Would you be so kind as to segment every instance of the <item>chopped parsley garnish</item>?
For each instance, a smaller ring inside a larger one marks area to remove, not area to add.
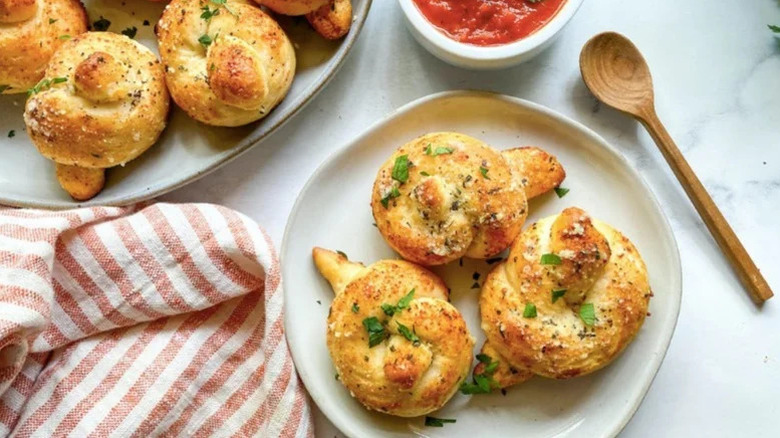
[[[399,300],[396,306],[397,310],[402,310],[408,308],[408,307],[414,296],[415,290],[415,288],[412,288],[409,293]]]
[[[490,378],[480,374],[481,375],[475,375],[473,379],[473,383],[466,382],[464,381],[459,388],[459,391],[463,394],[467,395],[478,394],[485,394],[491,392],[491,387]]]
[[[210,9],[208,5],[204,5],[201,9],[203,11],[199,18],[201,18],[205,20],[210,20],[213,16],[218,15],[219,11],[218,7],[212,10],[213,9]]]
[[[482,394],[489,393],[493,388],[497,388],[499,386],[492,376],[497,369],[499,362],[497,361],[493,361],[489,355],[483,354],[478,354],[476,357],[480,363],[485,364],[485,367],[482,373],[473,375],[473,383],[465,382],[462,383],[459,389],[462,394],[470,395],[471,394]]]
[[[397,187],[393,187],[391,191],[383,198],[382,198],[380,202],[387,210],[389,203],[390,199],[396,198],[400,196],[400,192]]]
[[[396,305],[392,305],[384,303],[380,306],[385,314],[388,316],[391,316],[400,311],[407,308],[412,300],[415,292],[415,288],[412,288],[405,296],[400,299]]]
[[[594,307],[592,303],[584,303],[580,308],[579,314],[581,319],[587,326],[593,326],[596,321],[595,311]]]
[[[15,130],[10,130],[8,134],[8,138],[13,138],[15,135]]]
[[[560,187],[555,187],[554,190],[559,199],[565,196],[570,190],[571,189]]]
[[[425,154],[431,156],[435,156],[445,154],[449,154],[453,153],[454,149],[453,148],[445,147],[437,147],[434,149],[431,144],[428,144],[428,145],[425,150]]]
[[[143,26],[149,26],[150,24],[149,20],[144,20],[143,22]]]
[[[55,19],[49,18],[48,23],[51,24],[52,24],[58,21],[58,19]]]
[[[523,313],[523,317],[526,318],[536,318],[537,316],[537,311],[536,306],[532,303],[526,303]]]
[[[132,39],[136,36],[137,32],[137,27],[133,26],[125,29],[121,31],[122,34]]]
[[[412,342],[414,346],[420,345],[420,340],[414,331],[409,329],[409,328],[397,321],[396,321],[398,328],[399,332],[408,340]]]
[[[71,39],[71,36],[68,34],[63,34],[58,37],[58,39],[63,40],[67,40]]]
[[[209,21],[213,16],[219,15],[220,7],[224,7],[229,13],[235,16],[236,15],[233,11],[228,8],[227,4],[227,0],[211,0],[211,2],[217,6],[214,9],[210,9],[208,5],[204,5],[201,9],[203,11],[199,18]]]
[[[768,25],[768,27],[772,32],[776,33],[780,33],[780,26],[774,25]]]
[[[557,290],[552,290],[551,295],[552,299],[552,303],[555,303],[559,298],[563,297],[566,292],[566,289],[561,289]]]
[[[56,84],[62,83],[67,81],[67,78],[63,77],[59,77],[51,79],[45,78],[38,82],[36,85],[26,91],[29,96],[36,94],[51,87],[51,85]]]
[[[337,249],[337,254],[338,254],[346,259],[348,259],[348,258],[347,254],[342,251],[338,250]]]
[[[372,347],[382,342],[388,335],[383,324],[375,317],[371,317],[363,320],[363,324],[369,334],[369,347]],[[380,307],[387,316],[392,316],[396,313],[404,309],[408,308],[414,296],[415,288],[413,288],[394,305],[383,303]],[[399,332],[405,337],[416,345],[419,345],[420,340],[414,332],[401,324],[397,322]],[[356,314],[359,310],[358,303],[353,303],[352,310]]]
[[[480,171],[482,175],[485,179],[490,179],[487,174],[488,174],[489,170],[489,169],[486,168],[481,166],[480,169]]]
[[[198,42],[205,48],[206,48],[212,43],[212,39],[209,35],[205,34],[198,38]]]
[[[387,333],[384,326],[382,325],[376,317],[370,317],[363,320],[362,323],[366,329],[369,335],[369,347],[372,348],[377,345],[381,343],[387,337]]]
[[[430,177],[430,174],[424,171],[422,171],[421,170],[420,175],[428,177],[429,175]]]
[[[543,265],[560,265],[562,262],[561,258],[557,255],[555,254],[550,253],[546,254],[542,254],[540,262]]]
[[[0,93],[2,93],[7,90],[11,88],[11,86],[3,84],[0,84]]]
[[[106,19],[102,16],[100,16],[100,19],[96,21],[92,24],[93,30],[98,31],[105,31],[110,27],[111,23],[110,21]]]
[[[352,312],[354,313],[358,313],[359,311],[359,305],[357,303],[353,303],[352,308]]]
[[[492,375],[496,370],[499,364],[499,361],[493,361],[489,355],[482,353],[476,355],[477,360],[481,363],[485,364],[486,366],[484,370],[483,374],[487,374]]]
[[[425,426],[434,427],[443,427],[445,423],[456,423],[456,419],[443,419],[427,416],[425,418]]]
[[[396,158],[392,172],[392,179],[396,180],[402,184],[408,180],[409,173],[408,175],[409,164],[408,155],[402,155]]]

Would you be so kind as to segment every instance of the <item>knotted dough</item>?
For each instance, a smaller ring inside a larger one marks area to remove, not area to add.
[[[472,137],[452,132],[441,132],[423,135],[400,147],[379,169],[374,185],[371,203],[376,224],[387,243],[405,259],[425,265],[445,264],[464,256],[483,259],[493,257],[508,247],[520,232],[528,213],[527,198],[537,196],[558,186],[565,177],[563,168],[555,157],[537,148],[527,147],[512,149],[501,152]]]
[[[223,4],[205,0],[173,0],[166,8],[156,28],[162,60],[165,66],[165,78],[174,101],[193,118],[206,124],[218,126],[237,126],[244,125],[265,117],[286,95],[292,83],[296,65],[294,49],[285,33],[275,20],[259,8],[244,0],[228,0]]]
[[[383,260],[366,267],[361,264],[348,261],[345,255],[315,247],[313,257],[318,270],[330,283],[336,295],[330,308],[327,331],[327,345],[340,380],[357,400],[370,409],[398,416],[409,417],[423,415],[441,407],[452,397],[470,370],[474,341],[459,311],[448,302],[448,289],[441,279],[426,269],[406,261],[394,260]]]
[[[349,32],[353,20],[351,0],[331,0],[330,3],[324,5],[312,12],[305,15],[307,19],[316,32],[325,38],[331,40],[339,39]]]
[[[514,243],[507,259],[499,264],[489,273],[482,288],[480,302],[481,324],[488,340],[481,351],[500,363],[493,377],[501,388],[517,383],[536,375],[558,379],[565,379],[590,373],[607,365],[619,355],[634,338],[641,327],[647,313],[651,293],[646,267],[638,251],[628,238],[606,223],[593,219],[582,209],[571,207],[559,214],[540,220],[525,230]],[[475,368],[475,375],[482,371],[482,365]]]
[[[164,83],[162,67],[158,59],[148,48],[123,35],[107,32],[88,32],[68,40],[54,53],[43,80],[32,93],[25,106],[24,118],[28,134],[41,154],[57,163],[57,176],[62,186],[77,200],[89,199],[101,190],[104,180],[102,169],[124,164],[137,157],[154,144],[166,125],[170,99]]]
[[[63,43],[87,30],[87,14],[79,0],[0,0],[0,94],[23,93],[37,84],[43,77],[48,63],[53,54]]]

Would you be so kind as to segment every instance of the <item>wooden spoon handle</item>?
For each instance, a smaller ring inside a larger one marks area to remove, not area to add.
[[[734,268],[743,284],[750,293],[751,297],[756,303],[760,304],[773,296],[772,290],[722,214],[683,156],[657,116],[654,110],[648,110],[643,113],[640,120],[647,129],[657,145],[687,194],[720,247],[726,255]]]

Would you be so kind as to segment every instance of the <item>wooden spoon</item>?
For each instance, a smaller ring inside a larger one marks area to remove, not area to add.
[[[580,55],[580,67],[583,80],[592,93],[602,102],[639,120],[647,129],[718,244],[727,257],[754,301],[760,304],[773,296],[773,292],[730,226],[693,171],[658,118],[654,106],[654,98],[651,74],[642,55],[630,40],[618,33],[608,32],[594,36],[586,43]]]

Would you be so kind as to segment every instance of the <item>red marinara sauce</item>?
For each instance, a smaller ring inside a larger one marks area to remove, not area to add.
[[[561,8],[566,0],[413,0],[418,8],[429,21],[447,36],[459,42],[481,46],[501,45],[519,40],[532,34],[549,22]]]

